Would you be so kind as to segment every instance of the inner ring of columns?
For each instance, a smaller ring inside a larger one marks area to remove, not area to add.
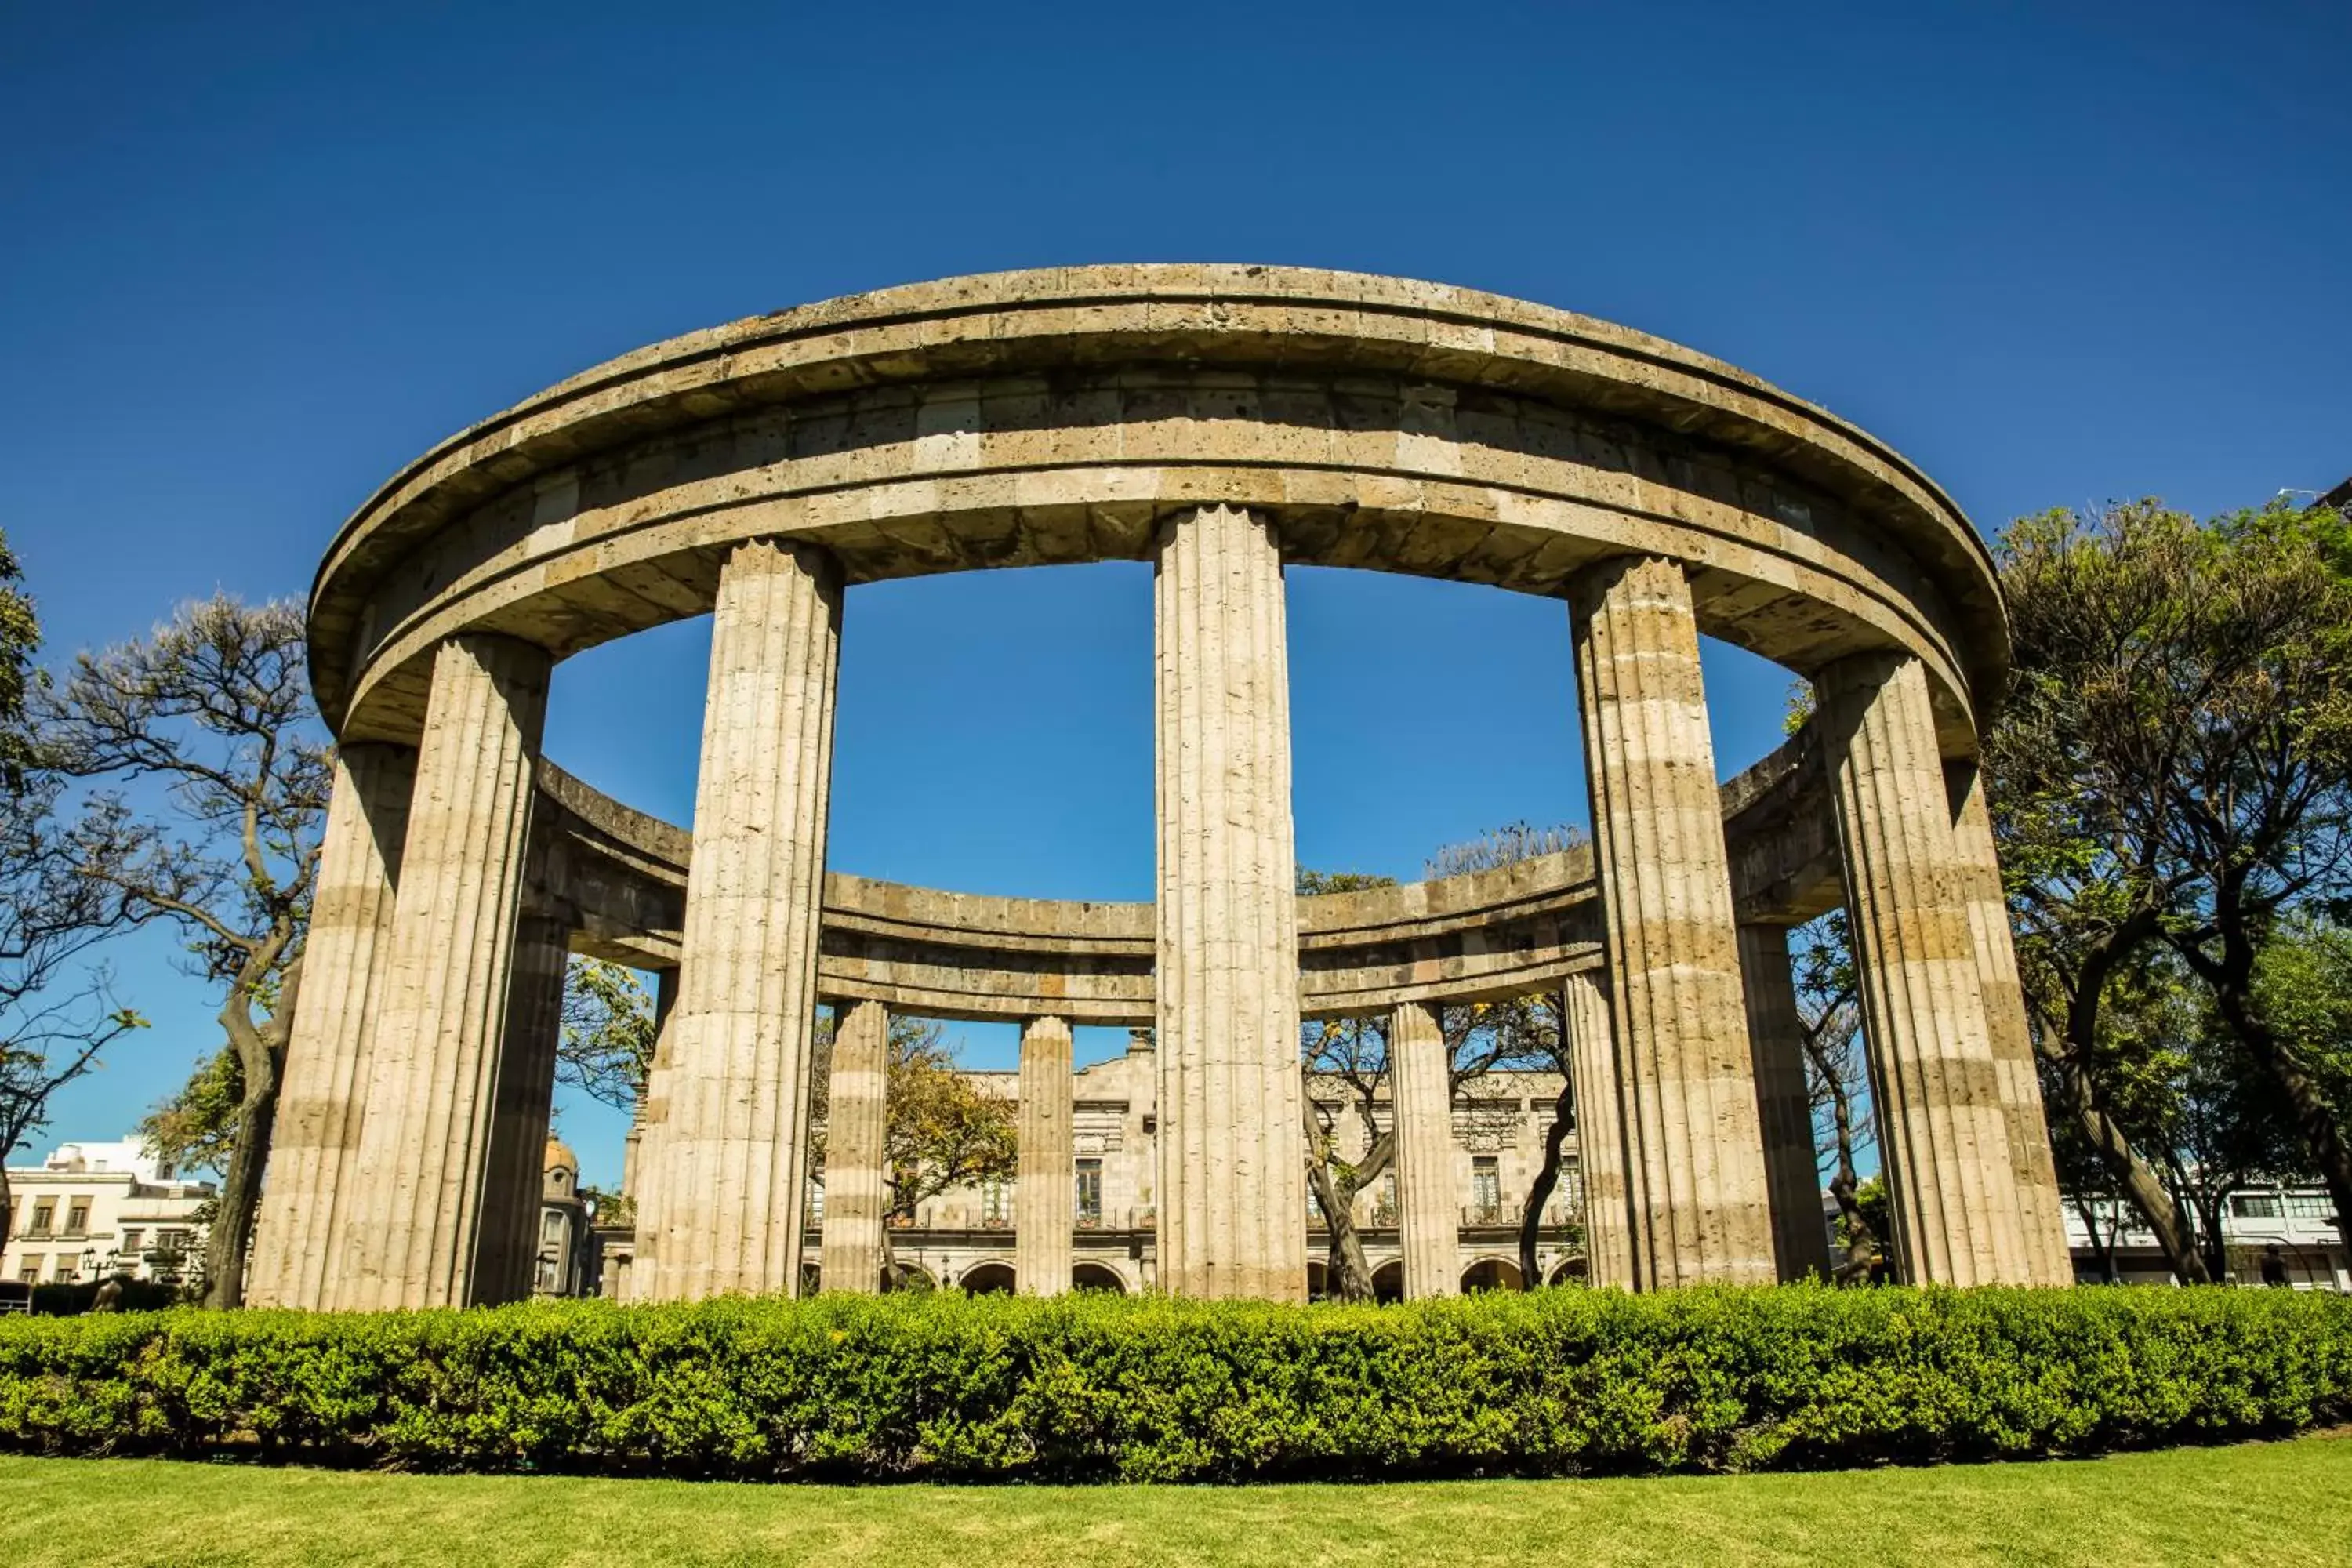
[[[313,685],[344,751],[312,948],[334,992],[304,1008],[289,1063],[289,1142],[343,1285],[296,1268],[298,1221],[264,1205],[256,1296],[318,1306],[495,1300],[510,1271],[493,1183],[517,1180],[519,1129],[545,1115],[548,940],[675,975],[644,1117],[637,1272],[650,1296],[797,1288],[813,1007],[838,1004],[863,1047],[834,1066],[836,1126],[866,1127],[879,1016],[1013,1017],[1066,1073],[1070,1024],[1150,1024],[1160,1036],[1160,1280],[1182,1294],[1286,1296],[1304,1289],[1296,1042],[1298,1017],[1396,1009],[1399,1052],[1435,1038],[1414,1008],[1569,985],[1599,1282],[1638,1286],[1792,1275],[1791,1193],[1785,1024],[1744,932],[1790,925],[1843,902],[1865,912],[1863,964],[1906,1273],[1955,1280],[2042,1278],[2048,1148],[2020,1087],[2021,1025],[1990,856],[1969,817],[1977,717],[2006,676],[2007,635],[1988,552],[1958,510],[1901,457],[1835,417],[1691,350],[1562,311],[1435,285],[1297,268],[1092,267],[948,280],[829,301],[673,340],[587,372],[436,447],[384,486],[337,535],[311,598]],[[899,575],[1111,559],[1151,559],[1158,580],[1160,898],[1151,905],[991,900],[824,872],[835,651],[847,586]],[[1593,848],[1481,875],[1316,900],[1292,896],[1282,567],[1350,564],[1563,597],[1573,619],[1595,827]],[[692,834],[608,800],[536,755],[549,668],[563,657],[652,625],[716,613],[700,784]],[[1833,684],[1835,710],[1718,791],[1696,662],[1704,632]],[[1403,1100],[1446,1075],[1398,1067],[1399,1123],[1446,1114]],[[1425,1140],[1400,1139],[1400,1180],[1435,1194]],[[354,1167],[398,1172],[366,1197],[347,1191]]]

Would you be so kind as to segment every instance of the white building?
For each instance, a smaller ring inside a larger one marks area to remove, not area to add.
[[[2352,1291],[2352,1277],[2334,1220],[2335,1205],[2322,1186],[2270,1184],[2243,1188],[2227,1198],[2221,1228],[2232,1283],[2261,1283],[2263,1259],[2274,1245],[2293,1288]],[[2123,1283],[2160,1284],[2175,1282],[2151,1232],[2143,1226],[2132,1205],[2118,1198],[2070,1198],[2064,1204],[2067,1232],[2078,1281],[2095,1282],[2107,1279],[2101,1253],[2112,1247],[2116,1279]],[[2089,1226],[2098,1226],[2095,1242]]]
[[[170,1166],[149,1156],[138,1139],[107,1142],[70,1142],[60,1145],[37,1165],[8,1167],[13,1205],[12,1232],[0,1254],[0,1279],[28,1283],[51,1283],[94,1279],[119,1272],[142,1280],[193,1272],[205,1243],[205,1228],[195,1215],[215,1194],[213,1183],[179,1180]]]

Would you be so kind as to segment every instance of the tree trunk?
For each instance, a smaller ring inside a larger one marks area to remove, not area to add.
[[[14,1207],[13,1191],[5,1173],[5,1152],[0,1152],[0,1248],[5,1248],[13,1235]]]
[[[1533,1290],[1538,1286],[1538,1252],[1543,1210],[1556,1188],[1562,1163],[1564,1143],[1574,1114],[1573,1080],[1563,1073],[1563,1084],[1556,1101],[1553,1118],[1546,1132],[1542,1162],[1533,1179],[1523,1210],[1518,1238],[1519,1266],[1522,1290]]]
[[[2082,1221],[2095,1259],[2105,1282],[2112,1284],[2116,1279],[2112,1237],[2103,1239],[2095,1205],[2088,1200],[2077,1199],[2074,1205]]]
[[[245,1064],[245,1093],[236,1113],[232,1152],[215,1202],[215,1214],[206,1243],[206,1282],[203,1305],[221,1310],[242,1307],[247,1262],[258,1199],[268,1158],[278,1098],[278,1076],[275,1054],[265,1047],[257,1053],[260,1062]]]
[[[1327,1296],[1334,1300],[1365,1302],[1375,1298],[1370,1274],[1352,1214],[1353,1187],[1343,1192],[1325,1162],[1310,1159],[1307,1163],[1307,1175],[1322,1211],[1329,1241],[1327,1256]]]
[[[2044,1047],[2042,1055],[2058,1069],[2069,1110],[2074,1116],[2083,1132],[2128,1200],[2147,1223],[2168,1266],[2186,1283],[2211,1283],[2202,1257],[2182,1225],[2179,1213],[2158,1174],[2099,1104],[2086,1076],[2070,1057],[2052,1053]]]

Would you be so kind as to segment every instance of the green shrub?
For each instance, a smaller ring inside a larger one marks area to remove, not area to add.
[[[178,1310],[0,1324],[0,1448],[73,1454],[265,1454],[319,1462],[428,1468],[751,1477],[1220,1479],[1727,1470],[2058,1455],[2289,1432],[2352,1417],[2352,1299],[2272,1289],[1833,1290],[1797,1287],[1648,1295],[1564,1289],[1382,1308],[1070,1298],[740,1300],[631,1309],[579,1301],[464,1311],[350,1315]]]

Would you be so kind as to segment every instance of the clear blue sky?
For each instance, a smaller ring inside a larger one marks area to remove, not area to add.
[[[1476,285],[1628,323],[1720,355],[1864,424],[1922,464],[1989,530],[2022,510],[2152,492],[2204,513],[2351,472],[2352,8],[2337,3],[2143,4],[600,7],[17,6],[0,60],[0,521],[26,562],[56,655],[139,632],[184,596],[302,595],[331,530],[394,468],[440,437],[602,358],[677,332],[835,293],[955,273],[1097,259],[1197,259],[1318,264]],[[1041,895],[1150,896],[1149,579],[1138,565],[961,576],[855,591],[845,633],[830,858],[837,868],[934,885]],[[1300,570],[1290,595],[1299,847],[1309,863],[1413,875],[1434,846],[1512,819],[1583,820],[1563,609],[1493,590]],[[600,650],[559,671],[550,753],[624,799],[682,821],[688,816],[706,627],[698,622]],[[120,990],[156,1025],[61,1100],[52,1137],[115,1136],[215,1043],[211,1000],[147,938],[117,955]],[[1786,677],[1717,649],[1707,671],[1726,772],[1773,742]],[[563,1119],[594,1180],[617,1174],[614,1122],[576,1106]],[[974,1059],[1003,1059],[1002,1034],[979,1030]]]

